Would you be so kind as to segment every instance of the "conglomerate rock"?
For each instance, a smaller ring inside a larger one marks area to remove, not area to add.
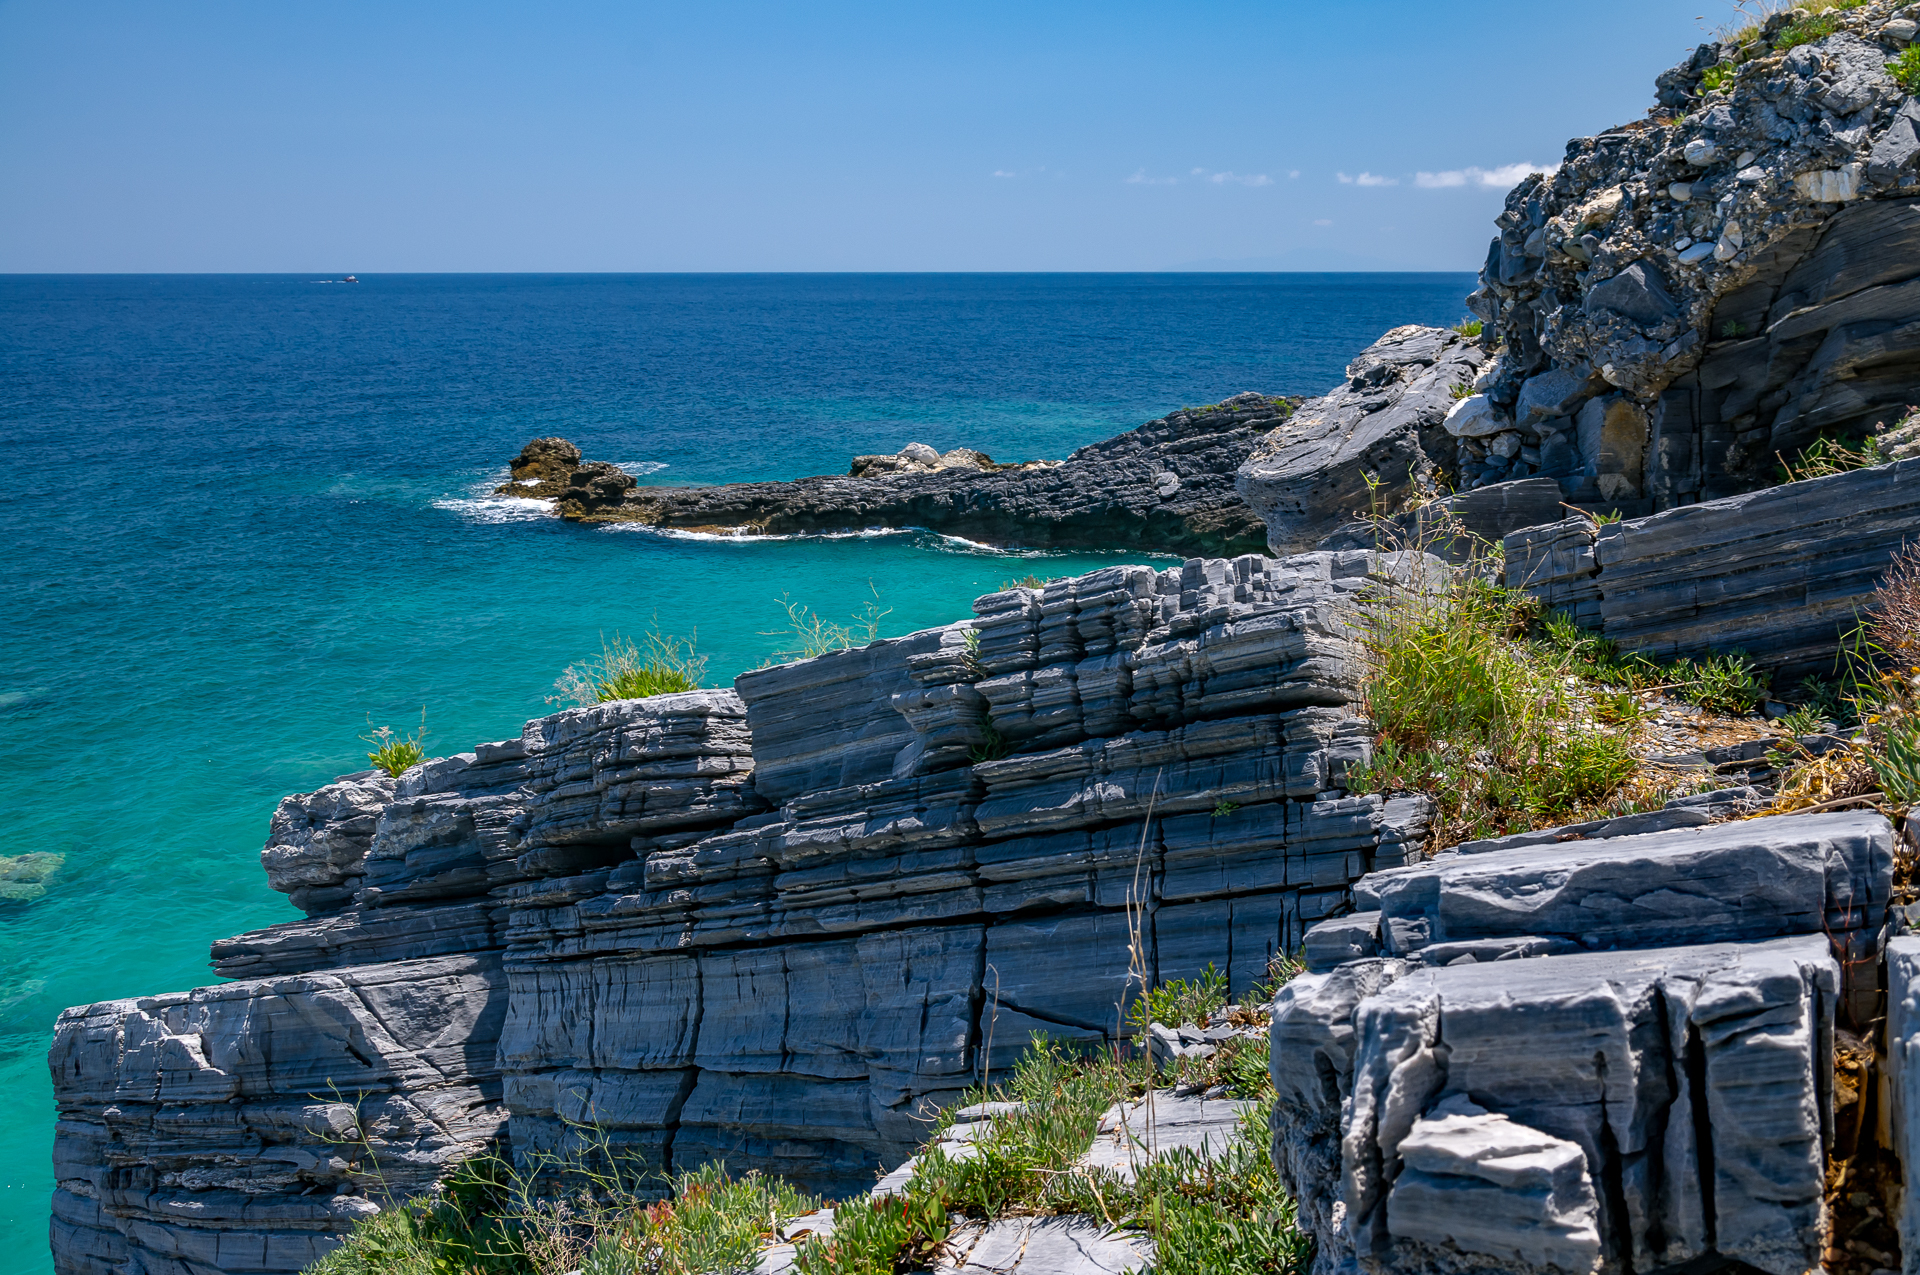
[[[1707,44],[1658,80],[1658,103],[1645,118],[1569,143],[1562,163],[1522,180],[1509,195],[1470,307],[1485,322],[1476,347],[1440,329],[1398,329],[1349,368],[1350,383],[1304,407],[1259,443],[1241,469],[1239,487],[1280,552],[1359,543],[1324,539],[1359,511],[1396,515],[1431,483],[1462,492],[1524,479],[1551,480],[1570,505],[1637,516],[1772,486],[1779,466],[1822,437],[1857,443],[1901,421],[1920,399],[1920,107],[1889,71],[1914,38],[1913,16],[1890,0],[1855,7],[1773,13],[1746,40]],[[1884,439],[1891,456],[1911,454],[1912,428]],[[1494,539],[1527,524],[1498,526]]]
[[[1799,19],[1784,11],[1768,19],[1749,43],[1703,44],[1687,62],[1660,77],[1659,103],[1644,120],[1572,143],[1556,172],[1529,177],[1510,193],[1472,305],[1500,350],[1449,425],[1460,438],[1461,474],[1477,483],[1534,473],[1559,478],[1575,503],[1606,503],[1637,513],[1735,494],[1772,483],[1778,455],[1790,458],[1820,435],[1858,438],[1899,418],[1920,396],[1920,288],[1920,146],[1914,131],[1920,108],[1888,72],[1914,33],[1888,0]],[[1505,460],[1489,443],[1516,433],[1523,449]]]
[[[703,487],[640,486],[614,467],[598,461],[575,469],[562,488],[503,485],[501,493],[557,499],[562,517],[585,522],[632,522],[664,528],[739,535],[817,534],[884,528],[919,528],[987,543],[1042,547],[1136,548],[1165,553],[1228,555],[1266,550],[1265,531],[1234,490],[1234,474],[1257,437],[1291,411],[1291,400],[1245,392],[1216,405],[1178,411],[1058,460],[999,466],[978,452],[958,448],[943,457],[921,444],[914,455],[856,458],[851,474]]]
[[[1113,1040],[1138,981],[1195,976],[1215,962],[1242,993],[1314,922],[1346,906],[1352,880],[1415,855],[1431,810],[1424,800],[1348,794],[1345,776],[1371,754],[1343,629],[1349,608],[1441,568],[1430,559],[1354,552],[1120,568],[980,598],[973,621],[743,675],[732,688],[576,708],[528,723],[520,737],[418,765],[395,781],[360,774],[281,804],[262,862],[310,916],[215,944],[216,968],[239,981],[177,994],[83,1006],[61,1016],[50,1058],[60,1110],[53,1247],[61,1275],[291,1272],[312,1261],[388,1193],[414,1193],[482,1146],[504,1146],[525,1162],[577,1146],[583,1123],[661,1169],[720,1159],[840,1195],[863,1188],[921,1141],[931,1109],[1012,1063],[1034,1030],[1091,1044]],[[1137,933],[1147,969],[1129,959]]]

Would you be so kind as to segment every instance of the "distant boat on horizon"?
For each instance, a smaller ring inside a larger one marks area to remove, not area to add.
[[[316,280],[311,282],[326,284],[345,283],[356,284],[360,282],[355,275],[349,275],[339,279],[334,279]]]

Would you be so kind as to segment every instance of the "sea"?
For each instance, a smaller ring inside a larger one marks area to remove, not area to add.
[[[45,1055],[62,1008],[207,985],[209,941],[298,916],[266,883],[257,857],[277,800],[366,765],[364,736],[382,726],[425,735],[435,756],[518,734],[524,721],[550,711],[556,678],[610,639],[655,630],[694,641],[716,685],[791,648],[788,604],[837,623],[872,609],[886,637],[966,617],[971,599],[1021,577],[1076,574],[1144,555],[992,548],[904,528],[829,537],[741,540],[564,524],[537,502],[492,495],[525,441],[558,434],[651,484],[697,484],[844,472],[852,455],[968,445],[1006,462],[1059,456],[1168,412],[1246,391],[1316,395],[1336,385],[1348,360],[1389,327],[1461,320],[1470,274],[379,275],[0,276],[0,689],[0,1251],[11,1271],[45,1273],[55,1111]]]

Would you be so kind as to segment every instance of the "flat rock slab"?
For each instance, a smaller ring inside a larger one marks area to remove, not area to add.
[[[1148,1099],[1116,1105],[1103,1116],[1093,1143],[1077,1162],[1082,1166],[1107,1170],[1126,1181],[1133,1181],[1141,1165],[1177,1149],[1190,1149],[1210,1159],[1224,1155],[1244,1112],[1255,1104],[1247,1101],[1224,1099],[1210,1101],[1194,1095],[1177,1097],[1157,1091]]]
[[[1152,1245],[1146,1240],[1117,1231],[1088,1217],[1068,1217],[1007,1219],[963,1227],[949,1240],[949,1257],[934,1268],[943,1275],[1073,1275],[1114,1275],[1140,1269],[1152,1261]]]
[[[1530,936],[1561,939],[1587,950],[1656,947],[1763,938],[1796,933],[1868,934],[1881,926],[1891,887],[1893,831],[1886,818],[1872,811],[1770,817],[1699,828],[1442,857],[1423,864],[1371,876],[1361,892],[1378,896],[1383,952],[1408,957],[1435,945]]]

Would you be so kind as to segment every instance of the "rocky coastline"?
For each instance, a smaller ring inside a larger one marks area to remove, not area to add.
[[[1286,417],[1299,401],[1244,392],[1217,405],[1181,410],[1057,460],[999,465],[980,452],[958,447],[943,456],[921,443],[910,444],[895,456],[857,456],[846,475],[696,487],[644,486],[610,463],[582,461],[578,448],[561,439],[534,439],[513,462],[513,480],[498,493],[553,500],[560,517],[581,523],[626,522],[667,529],[729,535],[806,535],[888,528],[918,528],[1000,547],[1125,549],[1182,555],[1223,556],[1265,550],[1266,530],[1235,492],[1235,474],[1258,438]]]
[[[1849,626],[1920,524],[1920,425],[1920,106],[1891,71],[1920,33],[1915,10],[1874,3],[1776,15],[1661,75],[1649,117],[1569,145],[1565,163],[1513,190],[1473,297],[1481,331],[1400,326],[1358,356],[1331,393],[1300,403],[1248,394],[1171,415],[1057,461],[1006,467],[967,449],[855,458],[848,475],[704,488],[647,487],[559,438],[530,442],[502,493],[552,500],[565,519],[779,536],[909,526],[996,544],[1130,548],[1187,555],[1176,568],[1129,566],[983,596],[954,624],[739,675],[731,685],[572,709],[396,776],[362,771],[279,803],[261,861],[304,918],[216,943],[217,985],[66,1010],[48,1058],[60,1111],[51,1238],[59,1275],[291,1275],[329,1250],[388,1193],[424,1191],[482,1148],[521,1159],[578,1149],[585,1128],[655,1170],[723,1160],[845,1197],[915,1152],[930,1119],[1039,1032],[1087,1051],[1137,1043],[1122,1011],[1134,982],[1194,978],[1215,962],[1237,1000],[1289,952],[1308,966],[1270,1001],[1271,1158],[1314,1242],[1314,1275],[1592,1275],[1920,1271],[1920,836],[1887,790],[1760,812],[1784,754],[1846,743],[1755,734],[1658,760],[1702,789],[1559,827],[1446,838],[1433,791],[1362,782],[1387,747],[1359,653],[1371,618],[1465,579],[1506,585],[1632,654],[1714,657],[1737,645],[1780,679],[1832,667]],[[1859,465],[1779,484],[1777,471],[1819,440],[1862,449]],[[1147,1047],[1174,1056],[1208,1040],[1161,1029]]]

